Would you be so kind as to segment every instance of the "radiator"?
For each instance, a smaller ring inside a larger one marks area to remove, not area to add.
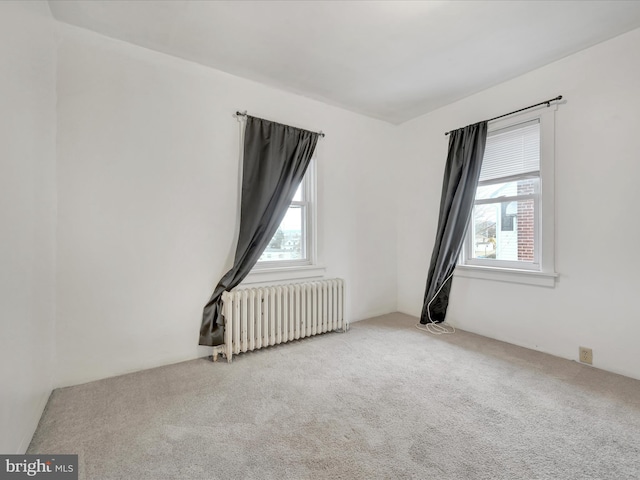
[[[344,318],[344,308],[345,288],[343,279],[329,279],[319,281],[253,288],[240,289],[222,293],[223,313],[225,320],[224,344],[214,347],[213,360],[217,361],[219,354],[223,354],[230,364],[234,354],[255,350],[331,331],[347,331],[348,323]]]

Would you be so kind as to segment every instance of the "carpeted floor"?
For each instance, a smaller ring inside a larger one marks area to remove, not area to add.
[[[347,334],[332,333],[238,356],[231,365],[200,359],[53,391],[28,453],[79,453],[80,479],[395,479],[640,479],[640,381],[464,332],[434,337],[414,328],[417,319],[401,314],[392,314],[355,323]]]

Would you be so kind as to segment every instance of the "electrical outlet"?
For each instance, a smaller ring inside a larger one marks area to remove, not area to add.
[[[581,347],[579,347],[579,360],[581,363],[585,363],[591,365],[592,365],[593,359],[593,353],[591,348]]]

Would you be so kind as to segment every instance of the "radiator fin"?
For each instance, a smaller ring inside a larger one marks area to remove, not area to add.
[[[223,311],[225,319],[225,344],[214,348],[214,361],[221,352],[230,363],[233,355],[336,330],[347,331],[348,323],[344,317],[344,306],[345,288],[343,279],[331,279],[312,282],[253,288],[247,288],[223,293]]]

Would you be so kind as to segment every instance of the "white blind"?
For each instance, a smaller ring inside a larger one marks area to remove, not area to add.
[[[501,129],[488,134],[479,182],[539,171],[540,159],[540,128],[539,119]]]

